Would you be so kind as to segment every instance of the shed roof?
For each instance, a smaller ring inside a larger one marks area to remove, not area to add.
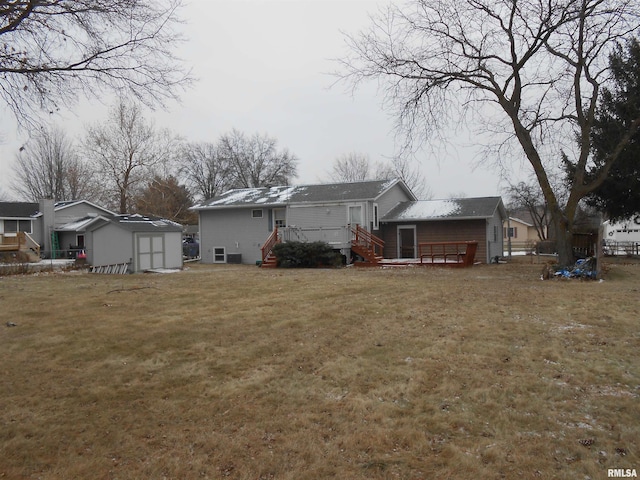
[[[447,219],[459,220],[464,219],[483,219],[493,217],[498,209],[501,217],[506,218],[506,213],[503,206],[501,197],[482,197],[480,198],[466,198],[439,200],[427,200],[402,202],[395,207],[390,211],[380,220],[381,222],[424,221],[431,221]]]
[[[348,201],[369,200],[374,200],[399,183],[411,198],[416,198],[413,194],[400,179],[359,182],[326,184],[291,186],[280,186],[253,188],[237,189],[230,190],[218,196],[194,206],[194,210],[214,209],[219,208],[272,206],[290,204],[313,203],[332,203]]]
[[[148,215],[134,214],[121,214],[109,217],[98,217],[118,226],[121,228],[134,232],[157,232],[161,231],[166,232],[182,232],[182,225],[167,219]]]
[[[182,232],[182,225],[172,221],[159,217],[136,214],[129,214],[108,216],[94,215],[87,216],[57,227],[55,231],[92,231],[108,224],[113,224],[128,231],[137,232]]]
[[[25,202],[0,202],[0,218],[28,218],[38,213],[39,207],[39,203]]]

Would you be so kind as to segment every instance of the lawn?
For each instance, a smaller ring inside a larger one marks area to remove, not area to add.
[[[180,273],[115,276],[70,272],[0,277],[0,302],[4,319],[0,327],[0,478],[77,479],[322,479],[525,479],[530,478],[605,479],[609,468],[640,468],[640,265],[611,264],[604,281],[540,280],[541,264],[478,265],[470,269],[415,268],[308,270],[261,269],[247,266],[191,266]]]

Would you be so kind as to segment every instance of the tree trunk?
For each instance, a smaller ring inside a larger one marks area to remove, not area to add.
[[[560,212],[552,212],[553,223],[555,231],[556,250],[558,255],[558,263],[562,266],[569,266],[574,264],[575,258],[573,251],[573,230],[567,221],[565,216]]]

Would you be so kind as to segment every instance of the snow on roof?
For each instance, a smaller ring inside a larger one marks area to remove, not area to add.
[[[404,219],[420,219],[452,216],[460,211],[460,205],[454,200],[434,200],[432,201],[421,201],[413,202],[402,212],[401,217]]]
[[[380,221],[396,221],[426,220],[447,218],[451,219],[484,218],[489,218],[493,216],[496,210],[501,204],[501,197],[483,197],[481,198],[470,198],[435,200],[429,200],[402,202],[385,215]]]
[[[335,202],[365,200],[375,199],[390,188],[400,181],[396,179],[359,182],[293,186],[282,186],[236,189],[228,191],[219,196],[213,198],[193,207],[194,210],[212,208],[239,207],[270,205],[281,205],[289,203]],[[412,193],[408,192],[408,196],[412,197]]]

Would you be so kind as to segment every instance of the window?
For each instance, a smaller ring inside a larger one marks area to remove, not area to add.
[[[286,209],[282,208],[278,208],[280,209],[275,209],[273,210],[274,222],[275,226],[279,228],[287,226],[286,225]]]
[[[225,247],[214,247],[213,252],[213,259],[214,263],[225,263],[226,259],[225,251]]]
[[[361,225],[362,223],[362,207],[358,205],[359,206],[349,206],[348,210],[349,218],[349,224],[353,226],[356,225]]]
[[[512,238],[517,238],[517,227],[504,227],[503,230],[503,238],[507,239],[507,238],[511,237]]]
[[[379,217],[378,204],[374,202],[373,207],[373,229],[378,230],[379,228]]]
[[[12,220],[6,219],[8,220],[4,220],[4,233],[15,233],[19,232],[32,233],[32,224],[31,220]]]
[[[17,232],[18,222],[17,220],[4,220],[4,232],[7,233],[15,233]]]
[[[261,209],[253,209],[251,213],[252,218],[263,218],[263,210]]]

